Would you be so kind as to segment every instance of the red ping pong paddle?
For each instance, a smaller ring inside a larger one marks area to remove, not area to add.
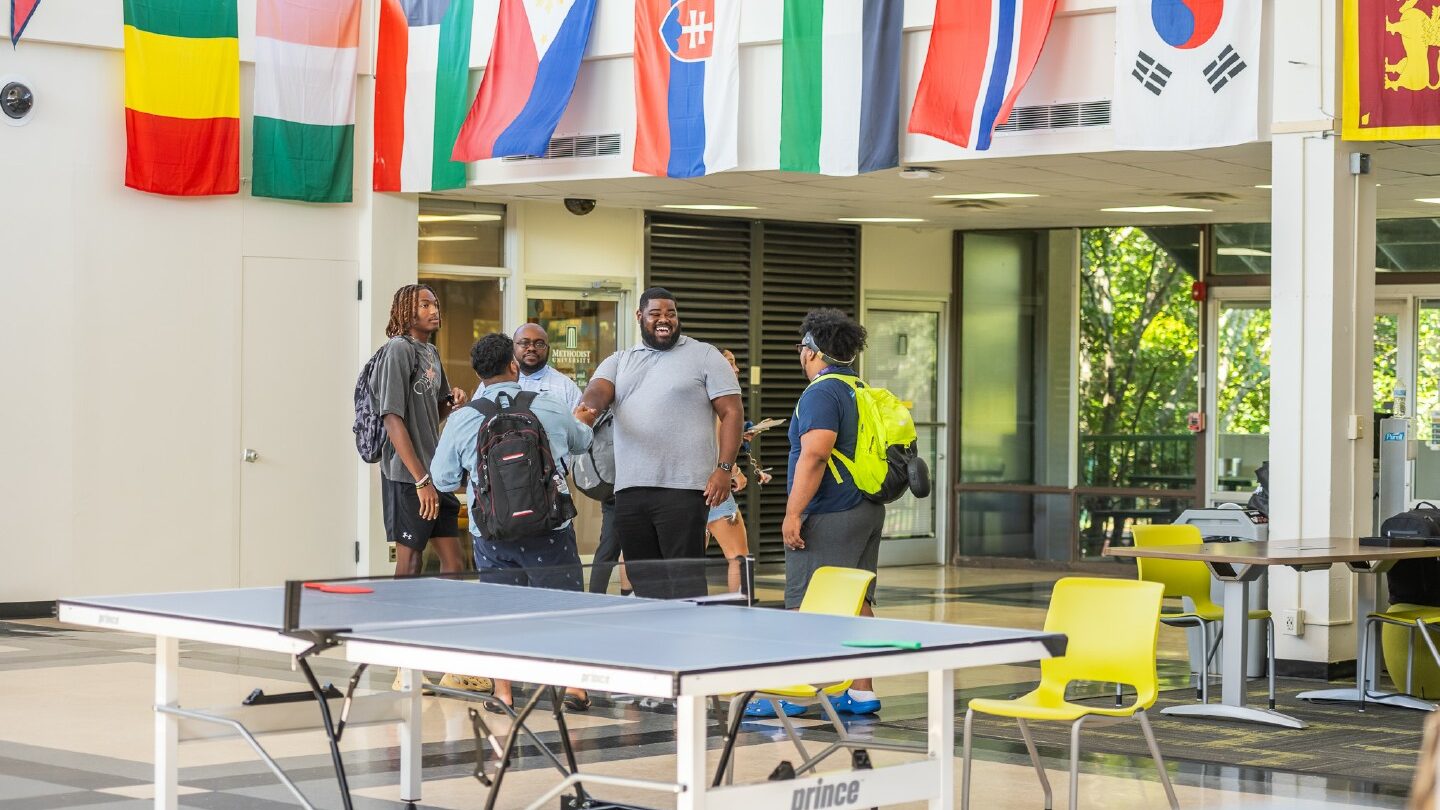
[[[373,593],[373,588],[363,586],[315,582],[304,583],[304,588],[317,590],[323,593],[350,594],[366,594]]]

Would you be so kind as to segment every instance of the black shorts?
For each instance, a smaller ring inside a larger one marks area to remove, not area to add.
[[[387,539],[418,551],[424,549],[431,538],[459,538],[458,518],[460,505],[457,497],[452,493],[440,492],[437,518],[433,520],[423,520],[419,515],[420,503],[417,491],[412,483],[393,481],[382,476],[382,508]]]

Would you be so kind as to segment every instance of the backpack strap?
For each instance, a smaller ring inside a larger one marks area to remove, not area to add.
[[[472,408],[478,412],[487,420],[497,414],[500,409],[498,403],[491,399],[481,396],[477,396],[468,402],[468,407]]]
[[[852,480],[854,476],[854,461],[846,456],[837,449],[832,448],[831,455],[827,462],[827,466],[832,476],[837,484],[843,484],[844,480],[835,462],[837,457],[847,470],[851,472]],[[857,376],[836,373],[820,374],[807,385],[807,389],[827,379],[834,379],[843,382],[855,392],[865,385]],[[798,401],[795,413],[798,418]]]

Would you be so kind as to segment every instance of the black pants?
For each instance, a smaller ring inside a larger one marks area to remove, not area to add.
[[[705,595],[707,588],[703,563],[705,547],[705,531],[708,512],[703,491],[645,487],[633,487],[617,492],[615,499],[614,530],[624,555],[628,575],[637,595],[654,598],[682,598]]]
[[[607,592],[611,576],[621,552],[619,540],[614,525],[615,499],[613,495],[601,502],[602,520],[599,541],[594,554],[588,591],[592,593],[603,593]]]

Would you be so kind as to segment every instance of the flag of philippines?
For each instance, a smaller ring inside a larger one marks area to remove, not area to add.
[[[740,0],[636,0],[635,59],[637,122],[634,170],[652,175],[688,178],[733,168],[737,162],[738,122],[738,53]]]
[[[454,146],[452,161],[469,161],[516,155],[543,155],[572,94],[593,20],[597,0],[501,0],[494,42],[479,92]]]

